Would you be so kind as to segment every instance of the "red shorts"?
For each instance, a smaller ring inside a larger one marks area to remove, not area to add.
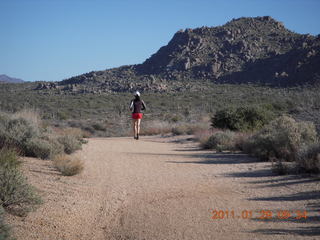
[[[142,113],[132,113],[132,119],[142,119],[143,115]]]

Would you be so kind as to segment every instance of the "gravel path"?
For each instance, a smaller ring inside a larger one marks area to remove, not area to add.
[[[83,150],[75,153],[85,161],[85,171],[79,175],[72,177],[61,176],[52,166],[50,161],[29,158],[25,159],[25,171],[31,183],[39,189],[45,202],[37,211],[31,213],[25,218],[9,216],[9,223],[13,226],[17,240],[59,240],[152,239],[261,239],[320,239],[320,192],[319,179],[293,176],[277,176],[272,173],[269,163],[260,162],[243,154],[219,153],[198,150],[195,143],[167,138],[145,137],[138,141],[128,138],[110,138],[90,139],[88,144],[83,146]],[[284,220],[278,217],[289,212],[291,216]],[[307,211],[307,219],[303,218],[303,211]],[[299,215],[301,219],[295,219]]]

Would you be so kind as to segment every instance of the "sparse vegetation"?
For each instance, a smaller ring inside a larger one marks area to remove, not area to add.
[[[55,167],[60,171],[62,175],[67,176],[71,176],[75,175],[79,173],[83,170],[84,166],[82,161],[74,156],[67,155],[63,154],[59,155],[57,155],[53,160]]]
[[[261,129],[251,133],[243,132],[233,132],[229,130],[225,131],[217,129],[205,130],[196,133],[195,137],[199,142],[202,149],[213,149],[217,151],[232,151],[237,150],[245,152],[257,157],[262,160],[272,161],[272,170],[279,174],[298,173],[296,172],[316,173],[320,173],[320,153],[319,140],[315,126],[312,122],[298,121],[287,115],[283,115],[275,119]]]
[[[320,128],[320,117],[319,110],[320,104],[319,88],[315,87],[311,88],[272,88],[264,86],[250,85],[244,84],[240,85],[220,84],[214,84],[210,83],[200,92],[188,90],[175,93],[147,93],[143,92],[143,98],[149,107],[142,124],[146,127],[146,123],[150,121],[169,121],[173,124],[178,124],[182,122],[196,121],[204,115],[211,115],[223,109],[229,108],[236,109],[243,106],[262,108],[267,112],[274,112],[276,115],[281,114],[291,114],[295,119],[313,121],[319,132]],[[43,91],[39,92],[30,90],[36,87],[37,83],[24,83],[19,85],[9,84],[4,84],[0,90],[0,110],[8,112],[15,112],[27,108],[36,108],[46,124],[53,125],[59,128],[73,127],[83,129],[87,136],[128,136],[131,124],[130,115],[128,111],[128,103],[132,97],[130,93],[76,94],[55,93],[48,91]],[[57,112],[62,111],[68,111],[69,119],[62,120],[57,116]],[[92,126],[97,124],[103,126],[97,130]]]
[[[142,123],[141,134],[142,135],[164,135],[172,132],[172,123],[171,125],[168,121],[152,120],[154,121],[150,121],[144,122]]]
[[[60,153],[65,152],[69,154],[81,148],[81,144],[84,143],[80,131],[73,128],[68,128],[64,130],[55,131],[41,122],[38,112],[31,110],[23,110],[11,115],[10,114],[0,113],[0,148],[4,146],[14,148],[22,154],[26,156],[36,157],[44,159],[49,159]]]
[[[141,125],[142,135],[166,134],[174,132],[176,134],[195,134],[197,139],[204,145],[210,136],[218,130],[209,128],[210,124],[208,118],[205,126],[198,128],[192,127],[205,116],[218,116],[222,111],[235,113],[238,108],[238,114],[233,114],[237,119],[234,149],[245,151],[249,151],[254,154],[249,148],[256,134],[268,125],[268,121],[274,117],[283,114],[290,116],[297,122],[308,121],[313,122],[319,134],[320,131],[320,115],[319,111],[320,101],[319,88],[316,86],[312,88],[303,87],[289,88],[273,88],[262,86],[242,84],[238,85],[222,84],[210,84],[200,92],[187,90],[173,93],[143,93],[143,99],[149,106]],[[116,136],[128,136],[131,132],[131,121],[127,106],[129,101],[132,97],[130,93],[75,94],[59,93],[44,90],[39,92],[30,90],[36,87],[36,83],[26,83],[19,85],[4,84],[0,90],[0,108],[7,112],[16,112],[30,107],[40,109],[36,112],[41,115],[40,127],[46,131],[40,130],[40,137],[32,138],[44,143],[37,146],[44,146],[30,155],[51,158],[55,155],[63,153],[65,148],[57,137],[65,134],[60,129],[78,129],[78,136],[83,137],[99,136],[103,137]],[[68,113],[68,119],[61,120],[57,113],[64,111]],[[314,129],[307,124],[304,131],[308,137]],[[45,147],[49,144],[55,146],[50,149],[57,150],[52,153]],[[50,131],[50,125],[54,126],[54,130]],[[12,92],[17,93],[13,98]],[[299,128],[303,128],[302,123]]]
[[[21,162],[18,160],[16,152],[12,149],[2,148],[0,151],[0,205],[11,212],[16,213],[14,214],[24,215],[35,206],[40,203],[40,199],[35,190],[32,186],[28,184],[20,169]]]

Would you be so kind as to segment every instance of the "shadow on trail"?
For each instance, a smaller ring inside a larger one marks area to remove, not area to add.
[[[256,158],[252,158],[245,154],[220,153],[195,153],[194,149],[189,151],[194,153],[186,154],[172,153],[147,153],[143,152],[127,153],[130,154],[140,155],[159,156],[164,156],[168,157],[167,163],[184,164],[242,164],[259,162]],[[181,157],[193,159],[198,159],[200,160],[180,161],[175,161],[174,158],[176,157]],[[189,152],[186,150],[184,150],[184,152]]]
[[[207,153],[200,153],[196,154],[182,155],[191,158],[196,158],[200,160],[194,161],[167,161],[168,163],[187,164],[240,164],[253,163],[258,161],[257,159],[249,157],[248,155],[243,154],[223,153],[211,153],[213,154]]]
[[[311,200],[320,199],[320,192],[318,191],[309,191],[305,192],[301,192],[293,194],[280,196],[270,197],[252,198],[248,199],[250,200],[255,201],[298,201]]]
[[[286,235],[290,234],[291,235],[310,236],[319,236],[320,234],[320,228],[317,226],[313,227],[301,227],[293,229],[261,229],[253,231],[255,233],[260,233],[266,235]]]
[[[289,235],[312,236],[320,236],[320,228],[315,226],[320,223],[320,191],[310,191],[296,192],[289,194],[281,194],[277,192],[277,188],[288,187],[292,189],[296,186],[301,186],[311,184],[313,185],[319,183],[320,178],[307,175],[287,175],[281,176],[272,171],[271,163],[262,162],[256,158],[251,157],[245,154],[239,153],[220,153],[205,151],[195,147],[187,147],[179,148],[169,153],[134,153],[136,154],[165,156],[164,161],[169,164],[185,164],[208,165],[216,165],[220,164],[225,165],[229,164],[238,166],[236,171],[228,170],[221,176],[232,178],[241,179],[244,184],[250,184],[254,188],[265,188],[267,196],[262,196],[251,198],[248,195],[243,198],[253,202],[292,202],[301,202],[301,208],[307,211],[308,214],[306,218],[297,219],[294,211],[289,218],[285,219],[274,217],[270,219],[251,218],[251,221],[266,223],[271,222],[279,224],[279,228],[266,228],[253,230],[252,233],[259,233],[265,235]],[[291,223],[286,227],[279,223]],[[182,161],[176,158],[184,157]],[[293,229],[292,224],[297,225]]]
[[[226,173],[224,176],[234,178],[244,178],[244,181],[258,188],[268,188],[275,189],[278,187],[294,187],[303,184],[316,184],[320,180],[319,176],[301,175],[290,175],[280,176],[272,171],[271,164],[267,166],[263,164],[256,169],[251,167],[245,168],[237,172]],[[253,218],[252,221],[265,222],[303,224],[320,224],[320,191],[304,191],[302,192],[272,196],[250,198],[246,199],[250,201],[269,202],[295,202],[306,201],[310,202],[303,206],[307,212],[306,218],[297,218],[296,212],[292,211],[292,215],[286,219],[282,219],[279,217],[275,217],[268,219]],[[186,153],[190,151],[189,158],[194,158],[199,160],[179,162],[173,161],[166,161],[170,163],[186,164],[190,163],[195,164],[239,164],[262,163],[257,159],[244,154],[224,153],[216,153],[200,152],[195,154],[193,149],[183,149],[178,151]],[[289,235],[312,236],[320,236],[320,227],[316,226],[306,226],[306,225],[293,228],[289,227],[287,228],[275,228],[257,229],[251,232],[256,233],[260,233],[264,235]],[[250,180],[251,177],[254,180]]]
[[[316,182],[320,181],[320,178],[316,177],[310,178],[310,175],[303,176],[293,175],[288,175],[280,177],[279,177],[275,179],[262,180],[256,181],[250,181],[247,183],[256,184],[266,184],[264,185],[260,185],[260,187],[275,187],[288,186],[298,184],[302,184]]]
[[[252,170],[236,172],[229,173],[225,174],[226,177],[237,178],[254,178],[267,177],[278,176],[268,167],[264,167],[266,168],[260,169]]]

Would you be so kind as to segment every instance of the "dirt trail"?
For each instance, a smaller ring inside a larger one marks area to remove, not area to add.
[[[77,154],[85,161],[85,169],[82,174],[72,177],[62,177],[51,167],[51,162],[35,159],[26,159],[25,168],[30,182],[41,190],[45,203],[36,211],[24,218],[9,216],[9,221],[13,226],[18,240],[63,240],[142,239],[289,239],[317,239],[320,235],[320,192],[319,180],[294,176],[275,176],[270,170],[270,163],[261,163],[243,154],[221,154],[208,151],[199,151],[194,143],[171,143],[172,138],[155,138],[147,137],[137,141],[130,138],[91,139]],[[225,211],[229,209],[229,218],[225,215],[223,219],[213,219],[212,209]],[[279,219],[276,213],[280,210],[292,211],[292,216],[287,219]],[[270,210],[273,214],[272,219],[260,219],[262,210]],[[308,211],[307,219],[294,219],[297,215],[296,210]]]

